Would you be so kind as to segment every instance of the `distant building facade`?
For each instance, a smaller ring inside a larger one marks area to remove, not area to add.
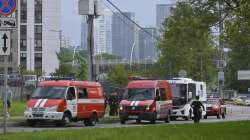
[[[171,4],[157,4],[156,7],[156,22],[157,30],[160,31],[162,27],[162,25],[165,21],[167,17],[168,18],[171,14],[171,8],[175,5]]]
[[[157,35],[157,29],[153,27],[148,27],[143,29],[147,32],[145,32],[141,30],[140,29],[139,40],[139,56],[141,60],[149,59],[153,60],[157,59],[157,47],[156,49],[157,42],[154,37],[155,36]]]
[[[138,28],[130,21],[122,15],[119,13],[114,13],[112,17],[112,53],[116,55],[120,56],[124,59],[130,60],[131,54],[133,55],[133,58],[139,58],[138,53],[138,39],[139,37],[138,32]],[[131,12],[124,12],[125,15],[130,18],[134,20],[135,18],[135,14]]]
[[[61,0],[19,0],[20,10],[20,15],[19,19],[20,19],[18,28],[19,32],[18,45],[18,64],[24,68],[28,70],[35,71],[42,71],[45,75],[49,75],[51,73],[55,71],[55,69],[59,67],[59,62],[56,53],[60,51],[60,46],[61,32],[60,28],[61,24]]]
[[[111,54],[112,52],[112,12],[108,9],[104,9],[103,12],[103,14],[94,20],[94,42],[95,50],[94,54],[98,54],[107,53]]]

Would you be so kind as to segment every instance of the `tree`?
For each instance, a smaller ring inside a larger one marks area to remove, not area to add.
[[[114,65],[111,69],[109,73],[108,74],[108,81],[121,86],[126,86],[128,82],[128,75],[123,65]]]
[[[212,38],[210,26],[216,21],[216,17],[212,13],[208,11],[197,10],[187,3],[177,3],[177,7],[173,9],[172,14],[165,22],[163,26],[164,26],[162,33],[163,33],[163,39],[159,42],[158,47],[160,51],[160,58],[158,63],[160,64],[159,73],[164,77],[170,77],[177,76],[179,71],[183,69],[188,72],[188,77],[192,78],[196,80],[202,80],[210,82],[215,79],[215,58],[216,50],[212,40]]]
[[[72,58],[73,54],[72,53],[69,49],[63,48],[62,47],[59,53],[57,53],[57,55],[59,62],[59,67],[60,68],[56,69],[56,72],[52,74],[55,76],[64,77],[74,77],[75,75],[75,71],[76,71],[72,65],[73,57]]]
[[[245,93],[249,87],[250,83],[250,81],[238,81],[237,76],[237,71],[240,70],[250,70],[250,56],[249,58],[250,50],[250,12],[249,14],[250,8],[250,1],[246,1],[242,0],[237,9],[234,10],[231,14],[235,17],[225,21],[225,27],[226,27],[224,35],[224,39],[227,46],[228,47],[229,47],[231,51],[230,50],[228,58],[227,77],[227,87],[230,88],[236,89],[240,92]]]
[[[75,60],[77,64],[76,77],[78,80],[87,80],[87,72],[88,68],[87,65],[88,67],[86,60],[80,53],[76,53],[74,60]]]

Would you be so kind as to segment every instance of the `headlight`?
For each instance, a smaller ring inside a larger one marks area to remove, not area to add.
[[[150,105],[147,105],[146,108],[146,110],[150,110]]]
[[[51,106],[53,107],[48,107],[46,110],[46,111],[51,112],[57,112],[58,106]]]
[[[123,110],[123,106],[120,106],[119,109],[120,110],[122,111]]]
[[[213,108],[217,109],[220,108],[216,105],[214,105]]]

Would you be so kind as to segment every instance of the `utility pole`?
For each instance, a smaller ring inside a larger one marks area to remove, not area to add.
[[[4,69],[4,90],[3,94],[4,102],[4,122],[3,133],[6,134],[7,132],[7,112],[8,114],[7,109],[7,83],[8,67],[8,55],[5,55],[4,58],[4,66],[5,64]]]
[[[218,19],[220,19],[219,24],[219,34],[220,32],[219,41],[219,49],[220,53],[219,60],[217,65],[218,65],[219,72],[218,73],[218,82],[219,94],[222,98],[224,97],[223,93],[223,89],[225,80],[224,75],[224,69],[225,65],[224,58],[224,46],[221,35],[223,34],[223,28],[222,13],[222,4],[221,2],[223,1],[219,1],[219,14],[220,18]]]
[[[78,1],[79,11],[79,15],[83,15],[87,16],[88,30],[88,39],[87,43],[89,56],[89,75],[88,80],[93,81],[97,80],[96,79],[94,69],[94,57],[93,59],[94,45],[93,29],[94,27],[93,22],[96,17],[100,16],[101,12],[100,7],[100,0],[80,0]]]
[[[89,61],[89,76],[88,80],[93,81],[95,80],[94,68],[94,64],[93,51],[94,45],[93,30],[93,25],[94,15],[88,15],[87,21],[88,25],[88,39],[87,43],[88,45]]]
[[[3,112],[4,116],[3,121],[3,133],[6,134],[7,132],[7,91],[7,78],[9,62],[8,59],[11,53],[11,47],[12,43],[11,42],[12,36],[11,36],[16,29],[17,25],[16,23],[15,25],[7,27],[1,26],[0,29],[0,56],[3,56],[4,60],[4,81],[3,100],[3,105],[4,107]],[[2,1],[2,6],[0,10],[0,18],[1,22],[5,17],[12,18],[11,21],[17,23],[18,19],[18,14],[16,10],[17,1],[13,0],[10,0],[6,1]],[[15,15],[15,17],[12,16]]]

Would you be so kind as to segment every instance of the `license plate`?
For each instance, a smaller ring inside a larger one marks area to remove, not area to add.
[[[137,116],[129,116],[130,119],[137,119],[139,117]]]

